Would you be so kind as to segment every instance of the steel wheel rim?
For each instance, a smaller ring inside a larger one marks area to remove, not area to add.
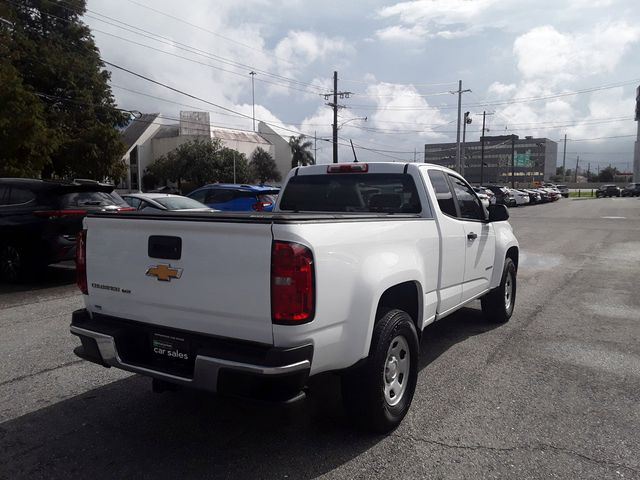
[[[513,291],[513,283],[512,274],[508,271],[507,276],[505,282],[505,309],[508,311],[510,308],[512,303]]]
[[[408,343],[404,336],[398,335],[391,341],[386,355],[385,366],[383,374],[383,380],[385,401],[391,406],[397,405],[402,399],[406,391],[409,380],[409,374],[411,363]]]
[[[9,245],[2,248],[0,259],[0,270],[4,278],[11,281],[16,279],[19,273],[21,265],[20,253],[12,246]]]

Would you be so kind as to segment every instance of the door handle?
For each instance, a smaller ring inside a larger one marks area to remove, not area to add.
[[[477,234],[473,232],[472,232],[467,235],[468,240],[472,241],[476,239],[477,238]]]

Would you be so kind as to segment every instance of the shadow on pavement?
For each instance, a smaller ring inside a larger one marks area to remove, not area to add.
[[[26,292],[73,284],[76,280],[75,273],[75,268],[72,262],[59,265],[55,265],[47,267],[35,278],[28,281],[21,282],[16,284],[8,284],[0,282],[0,294],[6,294]]]
[[[305,401],[292,405],[269,405],[213,396],[193,391],[152,394],[149,379],[136,376],[121,380],[4,423],[0,425],[0,463],[7,478],[209,478],[312,478],[332,470],[364,453],[385,437],[364,434],[352,429],[341,406],[337,376],[329,375],[317,379],[312,385],[310,394]],[[464,309],[446,321],[430,326],[423,337],[420,369],[424,368],[450,347],[467,338],[490,330],[477,309]]]

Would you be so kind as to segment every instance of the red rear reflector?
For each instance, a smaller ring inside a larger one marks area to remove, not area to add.
[[[252,205],[252,209],[256,211],[264,211],[265,208],[270,206],[273,204],[269,202],[258,202]]]
[[[368,164],[362,163],[354,163],[352,164],[343,164],[329,165],[327,169],[327,173],[364,173],[368,172]]]
[[[83,216],[87,214],[87,210],[75,209],[68,209],[66,210],[52,210],[38,211],[34,211],[33,214],[40,217],[53,218],[57,218],[71,216]]]
[[[271,269],[271,299],[272,321],[276,324],[296,324],[305,323],[313,320],[314,313],[314,276],[313,255],[307,247],[296,243],[275,241],[272,246]]]
[[[86,230],[80,230],[77,235],[76,248],[76,256],[75,260],[76,266],[76,281],[78,287],[83,294],[88,294],[88,288],[86,266]]]
[[[121,207],[116,210],[119,212],[125,212],[132,211],[136,211],[136,208],[130,207]]]

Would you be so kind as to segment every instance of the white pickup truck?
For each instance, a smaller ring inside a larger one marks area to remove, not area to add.
[[[281,401],[298,397],[311,376],[330,371],[341,375],[344,405],[356,424],[383,433],[398,425],[410,407],[417,380],[420,337],[425,327],[479,298],[488,321],[507,322],[513,313],[519,252],[504,205],[492,205],[486,210],[468,183],[454,171],[430,164],[356,163],[301,167],[290,171],[273,213],[227,213],[99,214],[87,216],[78,240],[77,273],[86,308],[74,312],[70,329],[83,343],[74,350],[78,356],[107,367],[115,367],[153,377],[155,390],[175,385]]]

